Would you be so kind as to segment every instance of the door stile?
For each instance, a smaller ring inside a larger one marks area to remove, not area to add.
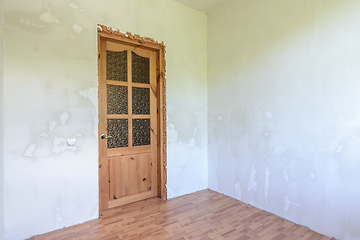
[[[102,58],[106,58],[106,41],[100,41],[100,57],[99,61],[100,63],[99,70],[99,117],[100,115],[99,124],[99,133],[106,132],[107,124],[106,119],[101,119],[107,115],[106,83],[106,61],[100,61],[101,57]],[[107,158],[107,145],[107,143],[99,144],[99,174],[100,190],[99,194],[100,198],[99,200],[100,210],[100,216],[103,209],[107,209],[108,205],[107,201],[103,201],[108,198],[109,192],[109,188],[108,183],[109,179],[107,179],[109,168]],[[99,141],[103,141],[100,138]]]
[[[128,119],[128,140],[129,148],[131,149],[133,145],[132,144],[132,103],[132,65],[131,50],[127,50],[127,62],[128,76],[127,80],[128,80]]]
[[[158,93],[157,91],[158,101],[157,105],[158,111],[158,126],[160,130],[158,138],[158,153],[160,154],[158,162],[158,173],[160,177],[158,177],[158,196],[161,198],[167,199],[167,191],[166,187],[167,181],[167,162],[166,135],[167,137],[166,128],[166,93],[165,70],[165,53],[164,49],[158,51],[158,70],[157,74],[158,74],[157,80],[158,84]]]
[[[153,153],[152,166],[151,171],[152,169],[152,187],[151,185],[152,196],[157,196],[158,194],[158,188],[157,190],[158,183],[157,179],[158,181],[157,156],[157,149],[158,145],[157,138],[158,129],[157,128],[157,94],[156,71],[156,53],[151,53],[150,56],[150,112],[150,134],[151,140],[150,138],[151,143],[157,143],[155,144],[151,144],[151,152]]]

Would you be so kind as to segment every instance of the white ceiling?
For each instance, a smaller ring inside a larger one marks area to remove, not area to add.
[[[176,1],[192,8],[203,12],[207,13],[213,8],[217,5],[227,0],[174,0]]]

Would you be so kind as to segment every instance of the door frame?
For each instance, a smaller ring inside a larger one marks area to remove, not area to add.
[[[137,34],[125,33],[121,33],[118,29],[113,29],[104,25],[99,24],[97,25],[98,63],[98,87],[100,86],[100,40],[107,40],[125,45],[134,46],[156,52],[156,63],[157,69],[156,73],[157,89],[156,88],[157,96],[157,118],[158,128],[157,137],[158,135],[157,144],[157,181],[158,183],[157,196],[163,199],[167,199],[167,137],[166,114],[166,81],[165,74],[166,70],[165,53],[165,46],[163,42],[160,43],[148,37],[141,37]],[[99,145],[100,137],[100,125],[98,128],[98,148],[99,146],[98,155],[98,166],[99,188],[99,216],[102,217],[101,186],[105,184],[106,180],[101,178],[102,173],[107,170],[101,168],[100,153],[100,143]],[[99,106],[98,121],[99,119],[101,110],[100,107],[100,101],[98,101]],[[98,88],[98,100],[100,98],[100,92]]]

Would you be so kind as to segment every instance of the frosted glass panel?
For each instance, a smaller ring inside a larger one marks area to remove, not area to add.
[[[138,115],[150,114],[150,89],[148,88],[141,88],[133,87],[132,90],[132,110],[133,114]]]
[[[107,147],[110,148],[128,147],[128,119],[108,119],[107,122],[107,137],[108,135],[107,143]]]
[[[126,86],[108,85],[107,86],[107,113],[110,114],[128,114],[128,102],[127,104],[128,94],[127,88]]]
[[[107,80],[123,81],[126,82],[127,80],[127,51],[119,52],[106,51],[107,55],[107,64],[106,62],[107,68]]]
[[[146,145],[150,145],[150,119],[133,119],[132,122],[132,126],[133,142],[133,146],[139,146]]]
[[[133,52],[132,53],[132,82],[137,83],[142,83],[149,84],[149,58],[147,58],[139,56]]]

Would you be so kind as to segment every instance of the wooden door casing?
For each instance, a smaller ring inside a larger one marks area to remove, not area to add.
[[[159,148],[158,144],[163,139],[158,139],[158,125],[160,122],[158,107],[160,104],[158,100],[158,89],[157,82],[159,69],[158,67],[159,51],[149,49],[145,49],[140,46],[121,43],[111,39],[99,37],[99,189],[99,205],[100,213],[107,209],[147,198],[156,196],[163,197],[161,184],[163,183],[160,172],[158,179],[158,165],[159,161],[158,156]],[[100,139],[100,134],[107,134],[107,119],[128,119],[128,146],[117,148],[107,148],[107,139]],[[117,52],[127,51],[127,82],[115,81],[107,79],[106,74],[106,50]],[[128,110],[127,114],[108,114],[107,109],[107,85],[126,86],[128,90],[127,102],[128,106]],[[132,52],[139,56],[149,58],[150,67],[149,67],[150,84],[138,83],[132,83],[131,68],[132,66],[131,57]],[[138,146],[132,146],[132,129],[133,119],[150,119],[150,145]],[[132,111],[132,87],[139,88],[148,88],[150,93],[150,114],[135,115]]]

